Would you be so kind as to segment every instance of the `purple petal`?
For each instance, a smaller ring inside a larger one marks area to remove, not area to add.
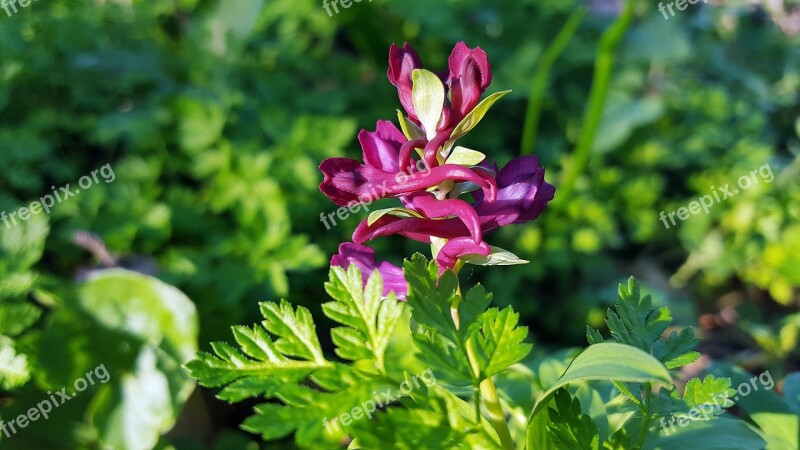
[[[375,253],[372,248],[347,242],[339,245],[339,253],[331,258],[331,266],[339,266],[347,269],[351,264],[355,264],[361,273],[365,285],[369,276],[376,270],[378,270],[383,280],[383,295],[388,296],[390,291],[394,291],[398,300],[404,300],[408,291],[407,283],[404,277],[402,269],[385,261],[377,264],[375,260]]]
[[[483,199],[481,191],[473,194],[476,199],[475,209],[480,216],[484,233],[488,230],[513,223],[522,223],[534,220],[544,209],[549,201],[553,199],[555,190],[553,186],[544,181],[545,170],[538,165],[538,158],[534,156],[525,156],[514,159],[501,169],[497,176],[498,193],[495,201]]]

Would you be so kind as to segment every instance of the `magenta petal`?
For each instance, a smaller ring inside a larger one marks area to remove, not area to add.
[[[465,237],[460,237],[449,240],[442,248],[436,258],[440,274],[447,269],[452,269],[455,265],[458,258],[468,255],[474,254],[484,256],[488,256],[491,252],[490,246],[484,242],[476,243],[471,238]]]
[[[436,220],[415,218],[403,218],[392,216],[383,216],[371,225],[367,224],[367,219],[363,220],[357,227],[352,236],[353,241],[359,244],[373,240],[379,237],[399,234],[414,240],[428,244],[431,242],[431,237],[437,237],[447,239],[464,236],[469,236],[470,232],[459,219]]]
[[[358,161],[348,158],[327,158],[318,166],[324,177],[323,181],[320,185],[320,190],[336,204],[340,206],[346,206],[354,202],[360,202],[358,194],[363,186],[367,181],[361,173],[364,168]]]
[[[412,73],[414,69],[422,68],[421,62],[417,54],[409,44],[405,43],[402,49],[398,48],[394,43],[390,48],[389,59],[389,67],[387,73],[390,82],[398,89],[398,93],[401,103],[411,119],[418,122],[417,116],[414,111],[412,96]]]
[[[400,148],[407,140],[400,130],[395,127],[390,121],[378,121],[375,132],[371,132],[363,130],[359,133],[358,138],[362,148],[364,163],[380,169],[385,172],[399,172],[399,164]]]
[[[351,264],[355,264],[361,273],[365,285],[369,276],[376,270],[378,270],[383,280],[383,295],[388,296],[390,291],[394,291],[398,300],[404,300],[407,294],[408,288],[401,268],[385,261],[377,264],[375,260],[375,253],[372,248],[352,243],[342,243],[339,247],[339,253],[331,258],[331,266],[339,266],[347,269]]]
[[[491,67],[486,54],[479,46],[472,50],[462,41],[456,44],[449,58],[448,63],[451,78],[460,77],[464,71],[464,67],[468,64],[470,57],[476,66],[481,81],[479,86],[481,90],[485,90],[491,83],[492,78]]]
[[[438,200],[430,194],[427,193],[414,197],[411,203],[416,211],[431,219],[443,218],[453,216],[462,222],[469,231],[473,241],[482,242],[481,226],[477,214],[471,205],[464,200],[456,199],[450,199]]]

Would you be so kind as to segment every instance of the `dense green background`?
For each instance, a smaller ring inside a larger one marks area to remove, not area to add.
[[[178,366],[206,342],[227,337],[231,325],[258,321],[257,302],[286,297],[319,313],[328,258],[350,235],[364,212],[327,231],[318,216],[336,209],[318,190],[320,160],[332,156],[359,156],[356,131],[394,117],[400,102],[385,76],[389,44],[411,42],[429,68],[442,69],[456,40],[486,49],[495,74],[490,92],[512,89],[462,145],[481,150],[502,165],[519,152],[532,78],[542,55],[578,3],[564,0],[488,1],[380,1],[356,3],[330,18],[318,0],[274,0],[82,2],[39,0],[10,17],[0,10],[0,208],[7,213],[32,201],[109,163],[115,172],[114,182],[101,183],[54,207],[52,213],[8,229],[0,222],[0,418],[13,417],[103,362],[112,374],[109,384],[93,388],[8,440],[0,435],[0,448],[97,448],[98,441],[129,448],[150,448],[179,416],[191,384]],[[489,241],[533,262],[502,270],[464,269],[467,280],[484,282],[500,305],[513,304],[541,349],[582,345],[586,324],[598,327],[620,281],[633,274],[686,325],[700,323],[710,339],[705,350],[749,367],[769,367],[782,373],[797,370],[798,290],[800,283],[800,119],[800,41],[774,24],[774,12],[732,1],[726,7],[700,3],[666,21],[651,2],[641,2],[618,50],[607,102],[588,166],[577,177],[571,195],[559,195],[561,175],[579,135],[590,88],[598,38],[614,17],[593,7],[553,67],[543,99],[535,149],[557,194],[540,221],[490,234]],[[234,429],[249,408],[224,406],[205,391],[197,391],[176,429],[157,445],[194,449],[215,441],[218,448],[241,447],[248,438]],[[672,211],[768,163],[775,177],[669,229],[662,227],[658,213]],[[73,241],[79,231],[93,232],[105,243],[117,266],[144,272],[180,289],[188,299],[148,277],[112,271],[84,285],[75,283],[101,262]],[[380,258],[397,262],[422,247],[397,237],[374,242]],[[158,418],[119,425],[143,409],[161,412]],[[162,379],[163,389],[152,390],[145,380]]]

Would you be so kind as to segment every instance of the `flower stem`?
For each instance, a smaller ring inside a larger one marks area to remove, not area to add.
[[[494,384],[492,378],[488,377],[480,383],[480,390],[481,396],[488,412],[490,422],[500,438],[502,448],[508,450],[513,450],[516,448],[514,444],[502,406]],[[467,341],[467,356],[477,376],[478,372],[477,362],[472,345],[472,340]]]
[[[648,429],[650,418],[651,391],[652,389],[650,383],[646,383],[645,386],[646,394],[645,392],[643,414],[639,436],[637,442],[636,449],[641,450],[643,446],[644,442]]]

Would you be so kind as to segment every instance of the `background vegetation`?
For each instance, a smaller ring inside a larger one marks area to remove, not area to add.
[[[0,226],[0,418],[14,417],[103,362],[111,380],[78,395],[45,421],[34,423],[0,444],[8,449],[119,448],[242,448],[257,439],[236,428],[253,403],[230,407],[194,385],[180,366],[209,341],[227,338],[230,325],[259,321],[258,301],[287,297],[319,313],[328,260],[363,217],[352,217],[327,231],[318,216],[336,209],[317,189],[321,176],[316,167],[326,156],[359,156],[356,133],[400,106],[385,76],[389,44],[409,41],[429,67],[445,67],[451,45],[461,39],[488,52],[494,73],[492,91],[513,89],[462,145],[480,149],[501,163],[528,151],[538,155],[558,193],[545,214],[534,224],[502,230],[491,242],[533,262],[499,271],[467,268],[461,277],[483,282],[500,306],[513,305],[530,329],[536,352],[584,345],[585,325],[600,328],[620,282],[635,274],[658,304],[669,305],[679,326],[694,325],[705,340],[701,352],[752,370],[770,369],[777,380],[798,369],[800,258],[800,50],[797,17],[757,2],[698,3],[666,21],[651,3],[637,2],[632,21],[613,54],[613,69],[596,137],[588,143],[585,162],[576,153],[593,78],[598,41],[620,10],[616,1],[591,1],[559,53],[550,47],[579,3],[560,0],[515,1],[423,0],[360,2],[330,17],[317,0],[207,0],[82,2],[41,0],[11,16],[0,11],[0,209],[10,212],[108,163],[114,169],[115,181],[97,185],[16,227]],[[673,210],[768,163],[776,176],[668,229],[659,221],[659,212]],[[419,248],[400,239],[383,239],[374,244],[395,263]],[[537,121],[526,120],[531,102],[539,112]]]

